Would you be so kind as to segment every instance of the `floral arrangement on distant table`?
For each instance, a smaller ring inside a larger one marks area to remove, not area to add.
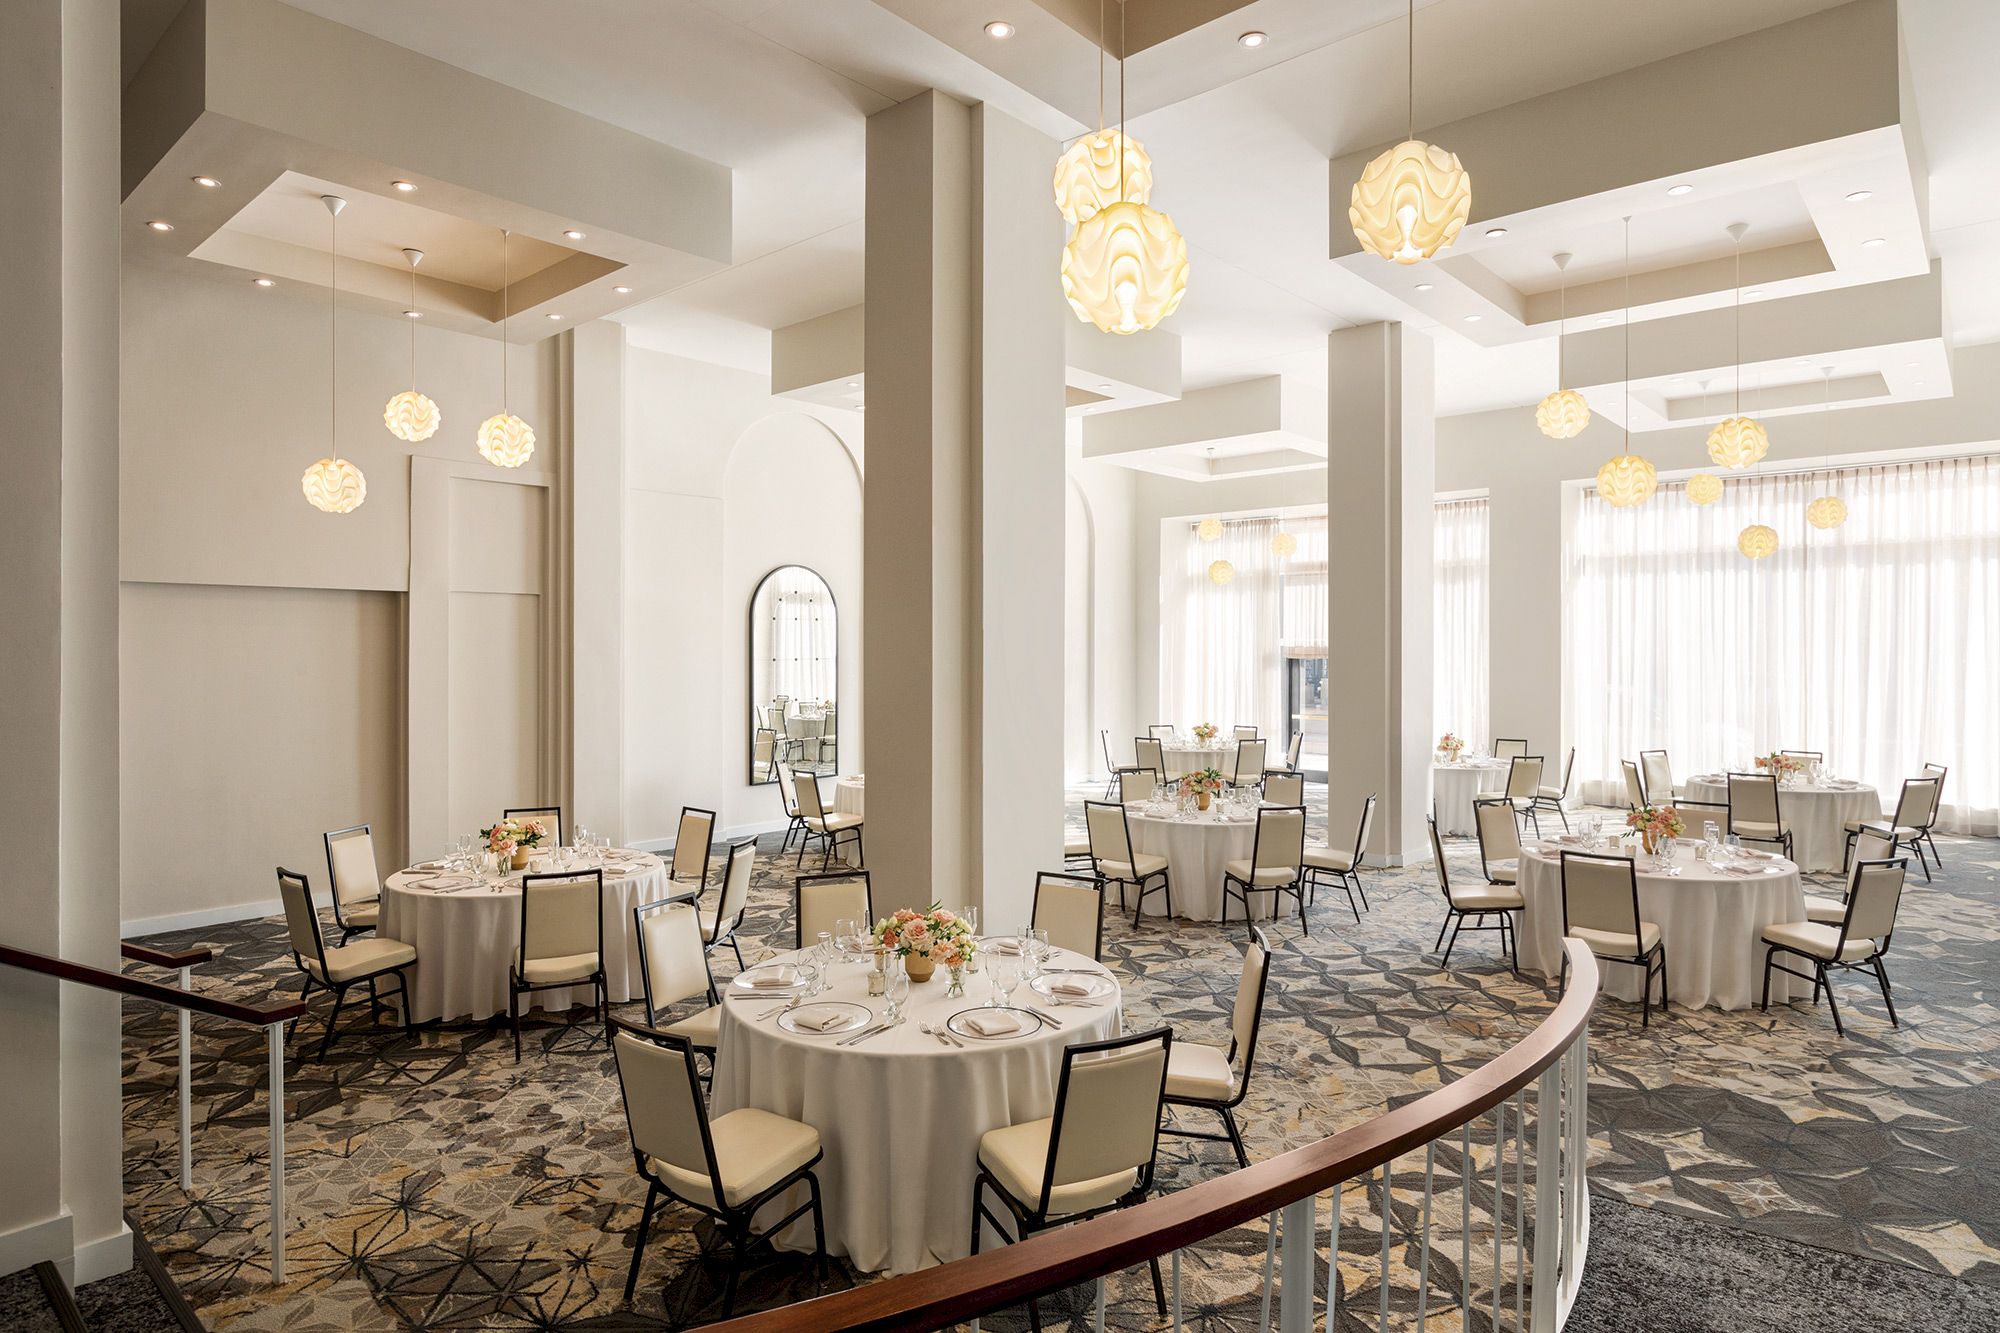
[[[922,913],[903,908],[875,924],[874,935],[878,947],[902,957],[913,981],[926,981],[939,963],[955,971],[970,962],[977,952],[977,941],[967,923],[954,913],[934,903]]]
[[[1754,761],[1756,767],[1767,772],[1781,781],[1794,777],[1804,769],[1806,763],[1801,759],[1778,752],[1773,752],[1766,755],[1756,757]]]
[[[532,849],[542,844],[549,834],[546,826],[539,820],[504,819],[481,831],[489,851],[504,858],[509,858],[513,867],[518,869],[526,866]]]
[[[1446,732],[1440,739],[1437,745],[1437,750],[1446,755],[1449,762],[1457,762],[1464,747],[1465,742],[1450,732]]]
[[[1214,740],[1219,733],[1219,728],[1213,723],[1203,723],[1197,725],[1192,729],[1192,733],[1197,740],[1206,743]]]
[[[1225,786],[1223,775],[1212,766],[1186,775],[1180,780],[1180,790],[1196,799],[1199,808],[1205,810],[1209,807],[1211,798]]]
[[[1684,820],[1673,806],[1654,806],[1649,804],[1641,809],[1630,811],[1626,817],[1626,827],[1639,830],[1646,851],[1652,852],[1661,838],[1681,836],[1685,828]]]

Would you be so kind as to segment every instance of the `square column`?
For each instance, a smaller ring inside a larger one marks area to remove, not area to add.
[[[1062,225],[1047,192],[1058,144],[988,106],[969,107],[932,90],[869,118],[867,143],[866,354],[868,425],[863,576],[866,607],[863,696],[869,727],[867,854],[878,915],[902,906],[978,904],[984,928],[1009,929],[1028,920],[1035,871],[1061,865],[1064,499]]]
[[[1429,765],[1432,751],[1432,544],[1434,489],[1433,349],[1428,337],[1400,323],[1375,323],[1332,332],[1328,341],[1329,701],[1329,837],[1338,846],[1351,837],[1362,803],[1372,792],[1379,800],[1367,854],[1379,865],[1426,861]]]

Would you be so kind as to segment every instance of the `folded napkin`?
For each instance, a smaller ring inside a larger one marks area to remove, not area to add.
[[[1013,1013],[996,1011],[975,1013],[964,1020],[967,1027],[979,1035],[988,1037],[1012,1034],[1021,1030],[1021,1020]]]
[[[1732,854],[1742,860],[1754,863],[1770,862],[1779,859],[1776,854],[1749,848],[1739,848],[1733,850]]]
[[[982,942],[981,946],[985,951],[996,954],[1013,956],[1021,953],[1020,940],[1016,937],[998,937]]]
[[[795,1027],[822,1032],[843,1028],[849,1020],[845,1011],[832,1009],[818,1011],[800,1010],[793,1012],[790,1021]]]
[[[797,970],[789,966],[778,966],[746,974],[742,979],[747,986],[759,989],[774,989],[789,988],[798,982]]]
[[[1059,977],[1049,981],[1048,990],[1055,995],[1089,997],[1095,994],[1094,988],[1086,981],[1071,977]]]

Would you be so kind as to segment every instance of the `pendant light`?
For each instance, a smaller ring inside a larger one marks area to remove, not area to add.
[[[1151,162],[1142,145],[1119,129],[1107,130],[1104,125],[1104,0],[1100,0],[1099,80],[1097,130],[1077,140],[1059,159],[1054,173],[1053,188],[1057,208],[1067,223],[1084,223],[1109,204],[1123,199],[1142,204],[1149,202],[1152,185]]]
[[[1722,497],[1725,488],[1722,479],[1711,473],[1703,472],[1691,477],[1684,488],[1688,501],[1699,506],[1706,506],[1714,503]],[[1698,380],[1701,391],[1702,415],[1707,415],[1709,379]]]
[[[1806,513],[1808,521],[1813,527],[1822,530],[1830,530],[1838,527],[1847,519],[1847,506],[1838,495],[1824,495],[1815,499],[1808,505]],[[1823,401],[1821,417],[1821,439],[1823,451],[1825,447],[1830,409],[1830,380],[1832,366],[1821,367],[1823,380]],[[1823,466],[1826,457],[1823,452],[1821,460]]]
[[[1598,494],[1614,507],[1629,508],[1643,503],[1657,491],[1657,470],[1650,461],[1632,452],[1630,440],[1630,369],[1629,358],[1631,322],[1629,216],[1624,219],[1625,232],[1624,327],[1624,452],[1603,464],[1597,475]]]
[[[1199,521],[1196,528],[1196,534],[1199,540],[1205,542],[1217,540],[1223,534],[1223,524],[1219,518],[1210,516]]]
[[[1727,228],[1735,247],[1735,338],[1734,361],[1735,387],[1734,414],[1717,424],[1708,436],[1707,450],[1712,460],[1719,466],[1730,469],[1750,467],[1762,459],[1769,450],[1768,432],[1758,421],[1741,414],[1740,383],[1742,372],[1740,337],[1741,278],[1740,271],[1740,243],[1748,224],[1737,222]]]
[[[411,368],[412,388],[392,396],[384,408],[384,422],[391,434],[406,442],[416,443],[430,438],[441,426],[441,414],[435,402],[416,389],[416,322],[420,314],[417,308],[416,268],[425,256],[421,250],[406,247],[402,252],[410,267],[411,306],[405,313],[410,322]]]
[[[1168,215],[1129,197],[1124,155],[1128,146],[1124,133],[1124,0],[1120,0],[1121,35],[1118,200],[1106,204],[1078,225],[1064,249],[1061,274],[1064,295],[1080,320],[1109,333],[1129,334],[1153,328],[1178,308],[1185,294],[1188,267],[1187,244]]]
[[[1574,438],[1587,427],[1590,417],[1589,405],[1581,393],[1565,387],[1564,366],[1566,323],[1566,277],[1559,277],[1558,388],[1542,400],[1536,411],[1537,426],[1545,436],[1557,440]],[[1573,256],[1566,252],[1552,256],[1560,275],[1564,275]]]
[[[1774,529],[1764,524],[1753,524],[1744,528],[1739,535],[1737,546],[1740,554],[1752,560],[1760,560],[1775,554],[1779,544],[1778,536]]]
[[[503,402],[502,412],[489,418],[479,427],[477,445],[481,455],[497,467],[514,468],[524,465],[532,455],[536,437],[527,423],[507,410],[508,329],[511,292],[510,233],[503,229],[503,288],[502,378]]]
[[[1455,154],[1417,139],[1414,133],[1414,0],[1409,0],[1408,19],[1407,138],[1370,161],[1351,190],[1349,217],[1356,239],[1370,252],[1398,263],[1411,264],[1433,256],[1456,240],[1469,218],[1470,180]]]
[[[1281,560],[1289,558],[1296,553],[1298,545],[1297,537],[1291,533],[1281,530],[1274,535],[1271,542],[1271,549],[1274,555]]]
[[[1220,559],[1211,563],[1208,569],[1208,577],[1212,584],[1219,586],[1225,586],[1233,582],[1235,575],[1235,569],[1232,563],[1225,559]]]
[[[330,352],[329,455],[309,466],[302,475],[301,486],[305,499],[317,509],[332,514],[349,514],[364,502],[366,495],[365,477],[359,468],[338,455],[337,436],[337,216],[346,205],[345,198],[327,195],[321,198],[331,217],[330,278]]]

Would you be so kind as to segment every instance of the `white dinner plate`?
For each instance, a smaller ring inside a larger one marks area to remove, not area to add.
[[[974,1041],[989,1042],[1005,1041],[1031,1035],[1044,1026],[1043,1020],[1034,1012],[1009,1006],[993,1008],[977,1007],[963,1010],[951,1016],[946,1022],[947,1029],[957,1035]],[[985,1036],[972,1028],[966,1020],[978,1015],[1006,1013],[1015,1016],[1020,1025],[1016,1031]]]
[[[839,1000],[804,1004],[780,1013],[777,1021],[779,1026],[792,1033],[804,1036],[834,1036],[853,1032],[873,1019],[873,1012],[859,1004]],[[821,1019],[837,1020],[824,1027],[807,1025]]]
[[[806,979],[802,971],[792,964],[768,964],[749,969],[732,978],[730,985],[736,990],[761,995],[787,996],[798,989]],[[794,980],[782,985],[757,985],[754,979],[763,976],[773,975],[779,967],[790,968]]]
[[[446,874],[437,876],[425,882],[424,887],[432,891],[446,891],[464,887],[477,883],[476,879],[468,876],[456,874]]]
[[[1116,986],[1109,977],[1091,973],[1069,973],[1061,975],[1044,975],[1036,977],[1030,984],[1032,989],[1050,1000],[1087,1000],[1107,997],[1114,993]],[[1057,984],[1080,983],[1089,988],[1087,994],[1074,994],[1053,989]]]

